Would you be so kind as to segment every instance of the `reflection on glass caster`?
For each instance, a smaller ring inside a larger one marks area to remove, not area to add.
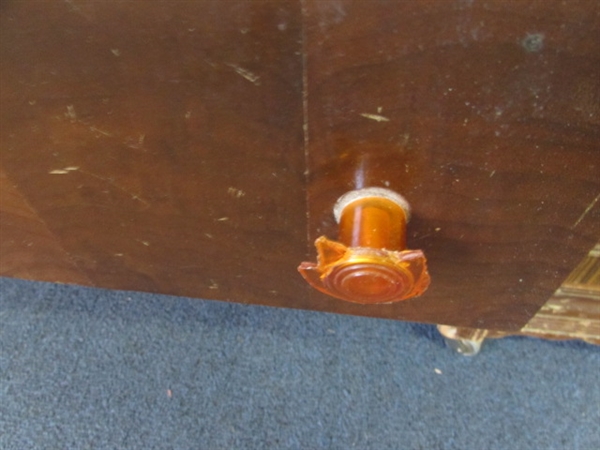
[[[488,334],[488,330],[466,328],[462,328],[444,325],[438,325],[437,328],[440,333],[443,336],[448,347],[465,356],[473,356],[478,354],[486,337]]]

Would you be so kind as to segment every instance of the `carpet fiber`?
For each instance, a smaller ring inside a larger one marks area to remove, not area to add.
[[[579,342],[554,342],[525,338],[510,338],[487,342],[478,357],[463,357],[448,350],[432,326],[338,315],[30,282],[1,278],[0,283],[0,449],[360,449],[595,450],[600,448],[600,348]]]

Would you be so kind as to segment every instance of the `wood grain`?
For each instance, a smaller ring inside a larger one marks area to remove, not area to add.
[[[520,333],[526,335],[551,339],[581,339],[594,344],[600,345],[600,244],[597,244],[573,271],[565,281],[549,300],[523,328]]]
[[[300,23],[299,6],[294,2],[97,2],[93,1],[59,2],[4,2],[1,18],[1,164],[31,208],[84,275],[96,286],[259,303],[288,304],[308,289],[296,274],[296,263],[306,257],[305,204],[304,161],[302,142]],[[14,267],[23,265],[25,248],[1,254],[5,275],[16,274]],[[57,277],[22,270],[17,275],[56,282]],[[2,222],[2,240],[15,240],[11,230]],[[38,248],[39,259],[53,258]]]
[[[546,2],[463,1],[359,2],[334,0],[266,1],[41,2],[31,0],[0,2],[0,162],[2,177],[0,266],[2,275],[233,301],[500,330],[519,330],[535,313],[600,236],[600,151],[600,12],[596,1]],[[408,246],[423,249],[429,258],[432,286],[423,297],[392,306],[363,306],[348,304],[310,291],[296,271],[299,262],[315,258],[312,242],[320,235],[337,236],[331,209],[338,196],[351,189],[369,185],[388,187],[406,195],[415,210],[408,231]],[[39,244],[27,247],[31,235],[39,236]]]
[[[309,211],[311,240],[321,235],[336,237],[337,229],[330,207],[345,191],[366,186],[390,187],[407,197],[414,210],[408,236],[408,246],[425,250],[433,283],[423,297],[389,306],[366,307],[347,305],[346,312],[473,327],[518,330],[542,306],[600,235],[599,175],[600,73],[599,9],[597,2],[462,2],[438,1],[380,2],[306,1],[307,98],[310,159]]]
[[[51,232],[43,221],[37,216],[25,199],[4,172],[0,169],[0,256],[0,273],[5,276],[20,278],[86,285],[92,284],[90,279],[78,269],[71,256],[62,247],[60,242]]]

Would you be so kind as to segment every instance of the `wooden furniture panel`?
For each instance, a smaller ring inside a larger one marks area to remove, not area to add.
[[[27,0],[0,2],[0,182],[0,274],[7,276],[134,290],[515,332],[525,325],[596,242],[600,233],[600,40],[600,7],[593,1],[560,2],[374,1],[307,0],[263,1],[42,2]],[[295,269],[301,261],[315,260],[313,241],[319,236],[337,237],[332,205],[346,191],[367,186],[388,187],[408,197],[414,212],[408,227],[408,247],[425,250],[433,282],[424,296],[393,305],[363,306],[343,302],[310,290]]]
[[[59,280],[64,283],[70,283],[86,285],[93,284],[78,268],[67,252],[61,247],[60,243],[19,192],[3,171],[0,170],[0,203],[1,207],[0,216],[1,221],[0,234],[0,273],[6,276],[36,280]]]
[[[385,186],[403,194],[413,206],[413,219],[409,225],[408,248],[423,248],[428,259],[433,284],[421,298],[386,306],[346,305],[347,312],[483,328],[519,330],[545,302],[600,236],[599,180],[600,60],[598,5],[591,2],[454,2],[444,1],[386,2],[314,1],[306,2],[307,106],[310,158],[309,204],[311,240],[323,234],[335,237],[337,230],[330,207],[343,192],[366,186]]]
[[[16,275],[51,281],[82,281],[95,286],[282,305],[301,301],[308,289],[296,275],[296,263],[306,257],[304,158],[302,144],[300,12],[297,2],[98,2],[92,1],[58,2],[2,2],[1,23],[1,163],[16,193],[28,202],[32,216],[28,223],[42,222],[53,241],[80,275],[76,280],[53,270],[42,274],[21,270]],[[1,255],[5,275],[11,275],[35,249],[40,260],[52,259],[43,247],[24,245]],[[5,217],[7,210],[3,201],[2,240],[15,239]]]
[[[600,244],[597,244],[574,270],[549,300],[523,328],[520,333],[532,336],[553,339],[581,339],[600,346]]]

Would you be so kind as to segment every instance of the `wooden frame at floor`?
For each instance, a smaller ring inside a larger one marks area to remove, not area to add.
[[[499,338],[511,335],[522,335],[541,338],[558,340],[579,339],[593,344],[600,345],[600,243],[598,243],[572,272],[555,293],[530,321],[517,333],[509,333],[500,331],[446,326],[441,324],[438,328],[446,339],[470,341],[481,343],[485,338]]]

